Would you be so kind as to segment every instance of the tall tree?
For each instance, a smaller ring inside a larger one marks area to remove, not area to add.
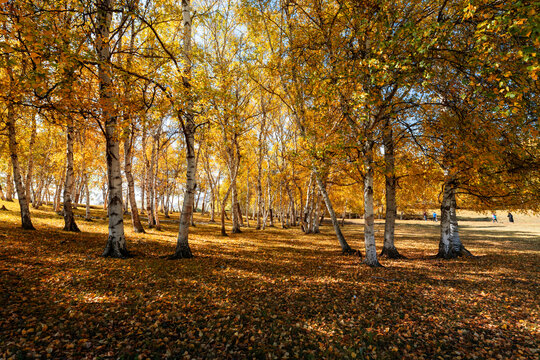
[[[107,174],[108,196],[109,235],[103,256],[110,257],[124,258],[129,256],[124,233],[122,191],[122,183],[120,162],[118,118],[115,112],[112,78],[112,70],[110,46],[110,29],[113,13],[112,0],[98,0],[96,4],[97,16],[95,30],[95,48],[97,55],[98,63],[99,97],[101,109],[101,120],[104,124],[106,145]]]

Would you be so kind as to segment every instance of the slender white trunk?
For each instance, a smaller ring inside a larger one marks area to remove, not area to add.
[[[13,201],[13,184],[12,173],[12,169],[8,169],[6,181],[6,196],[5,194],[6,201],[10,201],[9,202]]]
[[[132,147],[134,136],[132,129],[131,131],[128,131],[127,135],[124,141],[124,170],[127,182],[128,188],[129,204],[130,202],[132,224],[134,229],[134,232],[139,233],[143,233],[145,232],[139,217],[138,208],[136,202],[134,186],[134,181],[132,171]]]
[[[86,199],[86,207],[85,218],[88,222],[89,221],[91,220],[90,213],[90,195],[88,178],[88,174],[86,172],[84,175],[85,179],[86,187],[85,185],[86,193],[85,195]]]
[[[229,185],[228,189],[225,195],[222,200],[221,207],[221,235],[223,236],[227,236],[226,230],[225,227],[225,220],[226,212],[225,214],[226,203],[229,196],[231,192],[232,187]]]
[[[72,207],[72,196],[74,185],[74,162],[73,158],[74,128],[72,118],[67,118],[66,137],[66,171],[63,198],[63,213],[65,225],[63,231],[80,232],[80,230],[76,224]]]
[[[371,267],[379,267],[382,265],[378,262],[375,242],[374,223],[373,187],[373,179],[374,175],[372,153],[373,144],[368,144],[364,153],[364,163],[365,167],[364,182],[364,208],[365,212],[364,217],[365,220],[364,225],[364,237],[366,254],[364,262]]]
[[[147,177],[145,182],[147,187],[146,196],[147,198],[146,211],[148,219],[148,227],[152,229],[155,225],[154,200],[154,165],[154,161],[156,150],[156,141],[155,136],[152,145],[152,149],[150,159],[146,159],[147,169]]]
[[[180,122],[183,123],[183,130],[186,148],[186,161],[187,165],[186,176],[186,188],[183,201],[176,249],[172,258],[189,258],[193,257],[188,240],[190,221],[193,211],[194,197],[196,189],[196,185],[197,157],[195,153],[195,140],[194,138],[196,127],[194,120],[193,105],[191,94],[189,94],[188,103],[182,114],[178,113]],[[183,33],[184,46],[183,51],[185,68],[183,82],[186,89],[190,93],[191,86],[190,82],[191,74],[191,58],[192,54],[191,47],[191,27],[192,25],[190,0],[182,0],[182,7],[184,34]]]
[[[31,135],[29,145],[29,150],[27,168],[26,181],[25,185],[26,195],[29,202],[31,198],[31,188],[33,172],[33,162],[34,148],[37,132],[36,115],[34,114],[32,115],[31,130]]]
[[[317,169],[314,169],[314,175],[322,197],[326,205],[329,214],[339,243],[341,247],[343,253],[354,253],[354,251],[349,245],[345,239],[342,233],[334,210],[330,199],[326,190],[326,188],[319,174]]]
[[[246,210],[245,208],[246,216],[246,225],[249,229],[250,226],[249,221],[249,212],[250,202],[250,198],[249,175],[249,168],[246,175]]]
[[[100,0],[97,5],[96,51],[98,56],[98,74],[100,85],[99,89],[102,120],[105,124],[106,150],[107,165],[108,197],[109,232],[108,240],[102,256],[123,258],[129,256],[127,249],[124,231],[122,197],[122,184],[120,160],[118,125],[118,118],[114,115],[112,79],[112,70],[110,62],[110,27],[112,16],[111,0]]]
[[[20,210],[22,229],[33,230],[35,229],[32,223],[30,214],[29,205],[26,196],[26,191],[23,185],[18,157],[18,144],[16,140],[15,119],[14,108],[12,103],[8,100],[7,111],[7,125],[9,141],[9,147],[15,185],[17,193]],[[11,69],[7,71],[11,74]]]
[[[315,203],[315,207],[313,224],[313,228],[312,232],[315,233],[320,233],[320,228],[319,230],[320,225],[320,221],[321,203],[321,197],[320,192],[318,192],[316,198]]]

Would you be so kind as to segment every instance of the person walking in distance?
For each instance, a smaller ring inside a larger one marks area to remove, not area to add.
[[[514,221],[513,215],[509,212],[508,213],[507,217],[508,217],[510,223],[513,223]]]

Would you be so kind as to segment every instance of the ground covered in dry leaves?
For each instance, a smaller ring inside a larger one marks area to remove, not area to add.
[[[273,228],[263,232],[252,229],[225,238],[220,236],[217,225],[208,224],[201,218],[191,237],[191,246],[196,258],[171,262],[161,257],[173,253],[178,225],[168,221],[163,232],[151,230],[146,234],[134,234],[126,216],[128,247],[136,257],[126,260],[100,258],[105,245],[107,228],[103,211],[94,210],[94,215],[102,218],[92,222],[78,221],[82,234],[62,232],[63,220],[47,207],[33,211],[35,231],[20,230],[16,203],[2,203],[11,211],[0,212],[0,358],[38,358],[159,359],[163,358],[278,359],[286,358],[385,359],[417,358],[432,359],[485,359],[489,358],[536,359],[539,355],[539,304],[540,222],[537,218],[516,216],[516,224],[488,222],[487,216],[472,215],[460,223],[464,244],[477,257],[446,261],[430,258],[437,252],[438,226],[432,222],[398,220],[397,245],[408,260],[382,260],[385,269],[371,269],[361,264],[358,257],[340,255],[331,227],[326,224],[319,235],[305,235],[298,230]],[[344,233],[353,247],[362,248],[362,229],[360,223],[345,225]],[[377,240],[382,238],[382,223],[377,223]]]

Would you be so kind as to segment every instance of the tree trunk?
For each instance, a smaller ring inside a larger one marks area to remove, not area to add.
[[[262,180],[263,175],[262,171],[263,159],[263,149],[265,137],[266,115],[264,104],[261,98],[261,105],[263,108],[263,113],[258,139],[258,150],[257,167],[258,171],[257,176],[257,185],[256,189],[257,193],[257,205],[256,203],[257,211],[257,222],[256,229],[259,230],[262,228],[263,199]]]
[[[156,224],[154,216],[154,184],[155,180],[154,175],[154,162],[156,151],[156,138],[154,137],[152,145],[152,149],[150,159],[146,159],[146,169],[147,177],[145,182],[147,187],[146,196],[147,197],[146,212],[148,220],[148,228],[153,228]]]
[[[381,255],[394,259],[404,258],[397,250],[394,243],[395,236],[395,223],[397,211],[396,202],[396,188],[397,182],[395,174],[395,162],[394,145],[393,132],[391,127],[390,120],[387,120],[385,125],[384,134],[384,149],[385,171],[385,191],[386,211],[385,220],[384,243]]]
[[[73,198],[72,205],[74,209],[76,209],[78,204],[79,203],[81,194],[84,187],[84,180],[82,176],[77,176],[76,181],[74,181],[74,189],[76,190],[74,196],[73,195],[73,189],[71,192]],[[79,183],[77,186],[77,182]]]
[[[190,226],[195,227],[196,225],[194,221],[194,214],[196,213],[198,206],[198,204],[200,199],[201,191],[199,191],[197,195],[197,197],[195,201],[194,199],[194,205],[190,220]],[[195,197],[193,198],[195,199]]]
[[[99,90],[102,120],[105,124],[106,149],[108,194],[109,237],[102,256],[109,257],[124,258],[129,256],[125,240],[122,207],[122,182],[121,173],[118,128],[118,118],[114,115],[112,79],[112,68],[110,62],[110,26],[112,17],[111,0],[99,0],[97,7],[96,50],[98,57],[98,74],[100,86]]]
[[[90,221],[91,221],[90,212],[90,195],[88,178],[88,174],[86,172],[84,175],[85,179],[85,183],[86,195],[85,193],[86,201],[86,205],[85,220]]]
[[[306,201],[303,212],[301,220],[301,226],[303,231],[307,234],[311,232],[311,223],[310,225],[311,211],[312,198],[313,194],[314,188],[313,180],[314,174],[312,171],[308,185],[306,189]]]
[[[373,143],[371,143],[366,145],[366,149],[364,152],[364,163],[365,167],[364,182],[364,209],[365,213],[364,218],[365,219],[364,226],[364,234],[366,255],[365,258],[364,263],[372,267],[381,267],[382,265],[378,262],[375,242],[374,221],[373,185],[374,170],[373,169]]]
[[[323,182],[316,168],[313,172],[322,197],[326,205],[329,214],[339,243],[344,254],[352,254],[356,252],[349,246],[342,233],[334,210],[327,192]],[[358,252],[359,256],[360,254],[359,250]]]
[[[31,131],[31,135],[29,145],[29,151],[27,167],[26,181],[25,185],[26,195],[29,203],[31,198],[31,188],[33,172],[33,161],[34,147],[37,133],[36,116],[35,114],[32,114]]]
[[[231,206],[232,224],[232,228],[231,232],[234,233],[241,233],[239,218],[238,207],[238,198],[237,189],[236,174],[235,175],[232,180],[231,187],[232,188],[231,195]],[[238,169],[236,169],[236,173],[238,172]]]
[[[140,219],[136,202],[134,186],[134,181],[132,171],[132,146],[134,137],[133,130],[127,132],[127,135],[124,142],[124,170],[127,182],[128,188],[129,204],[130,202],[132,224],[134,229],[134,232],[139,233],[145,233],[144,229],[140,220]]]
[[[194,198],[196,189],[196,168],[197,166],[194,145],[194,132],[195,125],[193,121],[192,114],[188,113],[186,121],[186,125],[184,133],[186,142],[186,158],[187,162],[186,181],[186,185],[180,218],[180,223],[178,236],[176,250],[172,258],[176,259],[185,258],[192,258],[193,256],[188,242],[189,228],[193,211]],[[184,0],[183,4],[188,3]],[[185,13],[184,15],[184,22],[185,20]]]
[[[191,94],[189,94],[186,108],[183,110],[184,122],[180,117],[179,121],[184,125],[182,129],[185,137],[187,169],[186,174],[186,190],[184,195],[176,250],[172,258],[189,258],[193,257],[188,240],[190,221],[193,210],[194,197],[196,189],[196,181],[197,159],[195,152],[194,138],[196,126],[194,119],[193,102]],[[184,33],[183,35],[184,75],[183,81],[185,89],[190,93],[191,87],[190,81],[191,75],[191,58],[192,54],[191,47],[191,25],[192,25],[190,0],[182,0],[182,9]],[[178,116],[182,116],[179,111]]]
[[[319,191],[318,193],[315,201],[314,208],[314,215],[312,233],[318,234],[320,231],[319,227],[320,225],[320,221],[321,203],[321,196]]]
[[[170,213],[169,215],[170,207],[170,194],[167,194],[166,198],[163,199],[164,205],[164,209],[163,207],[164,213],[164,217],[168,219],[170,218]]]
[[[74,185],[74,163],[73,156],[74,130],[73,121],[71,118],[67,118],[66,139],[66,171],[63,198],[63,213],[65,225],[63,229],[65,231],[76,232],[80,232],[80,230],[76,224],[72,207],[72,196]]]
[[[347,201],[346,199],[345,204],[343,210],[341,224],[342,228],[343,227],[345,223],[345,220],[347,212]]]
[[[256,230],[260,230],[262,226],[262,214],[263,210],[262,203],[262,195],[263,197],[262,188],[262,161],[259,161],[258,166],[257,188],[257,202],[256,206],[257,210],[257,221]]]
[[[250,194],[249,179],[249,168],[246,175],[246,225],[248,228],[250,227],[249,218],[250,198]]]
[[[158,203],[159,205],[159,200],[156,189],[155,188],[156,184],[154,181],[154,192],[156,195],[155,194],[154,204],[155,202],[154,210],[155,228],[155,229],[159,231],[163,230],[161,228],[159,217],[159,210]]]
[[[457,186],[455,179],[451,179],[444,183],[443,198],[441,205],[441,233],[439,245],[439,251],[436,257],[447,259],[456,258],[462,256],[473,256],[462,244],[459,235],[457,218],[456,213],[456,199],[455,195]]]
[[[13,200],[13,184],[12,173],[12,169],[8,169],[7,173],[6,184],[6,192],[5,197],[6,201],[12,202]]]
[[[126,215],[127,215],[129,211],[128,209],[130,204],[129,203],[129,191],[127,187],[123,203],[123,214]]]
[[[26,196],[26,191],[23,185],[20,170],[20,164],[19,164],[15,125],[15,117],[13,105],[11,101],[8,101],[7,106],[7,125],[9,141],[9,148],[13,171],[13,176],[17,193],[20,209],[22,229],[35,230],[31,220],[29,205]],[[11,78],[12,76],[10,68],[8,72]]]
[[[227,236],[226,230],[225,227],[225,215],[226,217],[225,209],[227,200],[231,192],[232,187],[230,184],[229,187],[225,195],[222,200],[221,209],[221,235],[223,236]]]
[[[60,213],[60,202],[62,190],[62,185],[64,181],[63,177],[56,185],[56,187],[54,199],[54,208],[53,210],[58,213],[59,211]]]
[[[43,204],[43,200],[42,199],[44,191],[43,191],[45,186],[44,184],[44,180],[42,179],[40,179],[37,191],[34,192],[34,195],[35,201],[34,201],[32,206],[37,209]]]
[[[296,213],[294,196],[293,189],[288,185],[290,184],[286,184],[286,190],[289,197],[290,215],[290,225],[294,227],[296,226]],[[294,177],[294,172],[293,175]]]
[[[102,186],[102,191],[103,205],[103,209],[106,210],[107,210],[108,196],[108,188],[107,183],[103,183]]]

